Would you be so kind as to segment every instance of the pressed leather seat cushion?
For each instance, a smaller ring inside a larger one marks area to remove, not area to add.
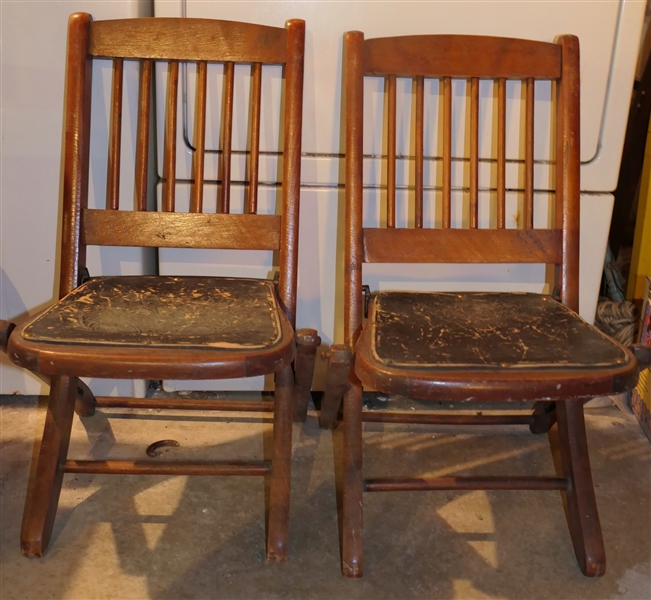
[[[626,363],[628,359],[623,349],[572,311],[549,296],[525,293],[447,293],[385,292],[374,296],[372,354],[375,360],[388,366],[422,368],[486,367],[490,369],[527,367],[550,368],[613,366]]]
[[[260,280],[207,277],[187,277],[127,276],[94,278],[76,289],[38,317],[24,329],[23,337],[30,341],[128,346],[145,344],[151,347],[244,348],[270,348],[280,341],[282,333],[273,282]]]

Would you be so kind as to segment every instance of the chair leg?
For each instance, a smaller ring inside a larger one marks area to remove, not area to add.
[[[75,405],[75,411],[78,416],[83,417],[89,417],[94,415],[95,413],[96,400],[94,395],[90,389],[84,382],[77,378],[77,384],[76,391],[77,395]]]
[[[276,373],[275,382],[275,389],[272,462],[267,548],[267,559],[272,562],[281,562],[287,560],[288,548],[288,541],[291,468],[292,438],[292,419],[293,415],[292,404],[294,385],[293,367],[289,366]]]
[[[295,396],[294,400],[293,419],[296,422],[304,422],[306,419],[309,399],[311,395],[312,382],[316,360],[316,351],[321,341],[315,329],[301,329],[296,332],[297,353],[294,365],[295,379],[296,384],[294,392]]]
[[[556,412],[556,402],[539,401],[534,404],[532,415],[534,419],[534,423],[530,425],[530,432],[536,434],[543,434],[548,433],[555,423],[557,419]]]
[[[51,535],[56,514],[63,478],[61,466],[67,455],[73,418],[77,387],[77,379],[68,377],[52,377],[51,387],[43,435],[37,461],[32,471],[23,516],[21,535],[21,552],[27,557],[41,557],[46,551]]]
[[[351,361],[352,359],[349,347],[345,345],[333,345],[329,352],[325,386],[320,415],[320,427],[324,429],[333,429],[335,424],[343,396],[347,388]]]
[[[567,519],[574,549],[580,568],[584,575],[592,577],[604,575],[605,569],[605,552],[592,479],[584,420],[583,405],[582,401],[564,401],[556,403],[559,442],[561,462],[564,476],[570,480],[570,486],[565,494]]]
[[[344,414],[343,423],[344,446],[343,450],[344,468],[343,497],[342,556],[342,572],[345,577],[358,578],[363,576],[363,483],[362,460],[362,385],[355,385],[350,387],[344,396]]]

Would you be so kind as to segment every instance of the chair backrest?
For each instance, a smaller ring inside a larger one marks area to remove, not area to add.
[[[279,252],[279,295],[290,322],[294,324],[296,298],[304,39],[304,21],[288,20],[285,29],[237,22],[183,18],[153,18],[95,21],[86,13],[76,13],[69,19],[65,109],[64,200],[60,296],[77,287],[81,270],[85,265],[86,245],[266,250]],[[258,201],[262,72],[264,65],[284,65],[284,109],[282,135],[282,214],[258,214]],[[106,209],[88,209],[88,189],[92,67],[95,59],[112,59],[113,67],[109,136]],[[251,106],[247,202],[243,213],[230,213],[234,64],[251,64]],[[189,212],[175,212],[177,115],[179,98],[179,64],[195,62],[197,78],[192,191]],[[208,63],[223,63],[224,89],[221,164],[216,213],[203,213],[207,86]],[[140,76],[136,140],[134,210],[119,209],[122,96],[124,62],[138,61]],[[150,149],[151,95],[155,63],[167,63],[167,93],[163,150],[162,211],[148,211],[147,184]]]
[[[481,36],[431,35],[365,39],[361,31],[345,33],[346,151],[345,325],[346,344],[354,345],[362,324],[362,263],[544,263],[557,265],[556,283],[562,302],[578,311],[579,198],[579,40],[573,35],[560,36],[556,43]],[[363,198],[364,80],[366,76],[384,78],[386,125],[386,227],[364,227]],[[533,228],[534,183],[534,82],[541,79],[554,81],[557,96],[553,106],[555,121],[555,180],[551,187],[555,194],[554,225],[548,229]],[[396,227],[396,78],[412,78],[414,137],[414,227]],[[521,79],[524,96],[524,117],[521,121],[524,141],[524,195],[522,228],[507,228],[505,215],[506,183],[506,79]],[[441,227],[423,228],[424,94],[425,82],[430,79],[438,80],[440,93],[439,134],[442,138],[440,177]],[[495,157],[490,161],[496,163],[496,228],[478,227],[479,165],[480,80],[493,80],[496,90]],[[468,143],[468,185],[463,197],[467,204],[468,228],[451,228],[452,102],[452,80],[465,79],[469,107],[466,128]]]

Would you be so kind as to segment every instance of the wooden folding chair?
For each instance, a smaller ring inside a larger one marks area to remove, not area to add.
[[[318,339],[314,330],[295,331],[304,40],[304,21],[290,19],[283,28],[205,19],[150,18],[93,22],[90,14],[73,14],[69,20],[65,117],[65,152],[63,174],[63,224],[59,302],[17,326],[3,322],[3,345],[14,362],[52,380],[43,438],[23,516],[21,550],[27,557],[43,556],[50,538],[64,473],[81,473],[271,476],[267,550],[268,560],[281,561],[287,558],[292,418],[304,418]],[[271,460],[225,462],[93,461],[68,459],[67,455],[75,402],[78,414],[92,415],[97,405],[180,409],[273,411],[273,452]],[[219,277],[164,276],[86,277],[86,247],[91,245],[174,248],[278,250],[278,281]],[[78,377],[166,380],[252,377],[275,374],[275,402],[196,401],[95,397]],[[282,191],[277,191],[276,214],[257,214],[262,73],[268,64],[284,66],[284,115],[282,119]],[[95,58],[113,60],[113,73],[106,209],[88,209],[89,153],[92,67]],[[197,101],[193,186],[189,212],[180,212],[175,205],[177,113],[180,63],[196,63]],[[243,213],[235,214],[230,210],[234,63],[251,63],[251,113],[248,194]],[[215,61],[224,64],[223,141],[216,213],[203,212],[204,160],[206,142],[207,65]],[[123,70],[127,61],[138,61],[140,74],[135,177],[135,210],[119,209],[122,90]],[[161,211],[148,210],[147,184],[152,75],[157,62],[168,66]]]
[[[344,453],[342,569],[345,577],[363,576],[363,492],[414,490],[561,490],[566,499],[569,528],[580,568],[588,577],[604,574],[604,549],[592,482],[584,424],[583,401],[594,396],[623,393],[636,383],[638,365],[632,352],[607,337],[578,317],[579,219],[579,46],[577,37],[565,34],[554,43],[492,37],[440,35],[366,39],[356,31],[345,34],[346,166],[346,208],[344,314],[345,345],[332,348],[321,417],[323,427],[333,427],[343,392]],[[364,479],[362,471],[362,425],[363,421],[438,424],[528,424],[534,432],[546,432],[557,421],[563,470],[557,477],[521,477],[487,476],[430,478],[415,475]],[[558,297],[524,293],[450,293],[386,291],[365,295],[362,283],[363,263],[543,263],[555,265]],[[385,109],[387,114],[386,227],[369,227],[364,209],[363,165],[364,77],[385,77]],[[555,222],[550,229],[533,228],[533,131],[534,82],[541,79],[554,81],[557,97],[554,106],[556,131]],[[523,224],[518,228],[506,227],[505,136],[507,79],[523,80],[525,157],[524,161]],[[396,227],[396,78],[412,79],[415,169],[413,226]],[[537,401],[533,415],[468,415],[362,410],[362,387],[384,393],[445,402]],[[424,89],[430,79],[439,80],[441,148],[440,227],[426,227],[424,216]],[[480,227],[479,158],[479,114],[492,120],[492,112],[480,109],[479,79],[492,79],[496,88],[496,179],[494,228]],[[455,221],[451,196],[452,79],[466,80],[469,183],[461,195],[468,218]]]

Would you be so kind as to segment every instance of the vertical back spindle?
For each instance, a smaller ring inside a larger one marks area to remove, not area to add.
[[[120,161],[121,132],[122,110],[123,68],[123,59],[117,58],[113,60],[113,72],[109,145],[107,184],[107,208],[117,210],[119,206]]]
[[[524,228],[529,229],[533,228],[533,207],[534,185],[534,100],[535,88],[534,79],[530,78],[526,80],[525,135],[525,192],[524,215]]]
[[[142,211],[147,211],[147,185],[148,173],[150,117],[151,95],[152,65],[151,60],[143,60],[140,65],[139,99],[136,150],[135,183],[135,191],[137,210]]]
[[[470,80],[470,154],[469,158],[470,162],[469,167],[469,222],[470,228],[478,228],[478,191],[479,187],[478,183],[479,179],[478,173],[479,159],[479,79],[475,77]]]
[[[261,81],[262,67],[260,63],[254,63],[252,66],[252,82],[251,99],[252,103],[251,124],[250,156],[249,161],[249,185],[248,212],[252,214],[257,213],[258,185],[259,150],[260,130],[261,92]]]
[[[396,78],[394,74],[387,77],[387,111],[388,115],[387,132],[387,227],[391,228],[395,227],[396,165]]]
[[[204,166],[205,150],[206,95],[207,95],[207,64],[204,60],[197,63],[197,87],[196,98],[195,131],[194,175],[194,185],[191,198],[190,207],[190,212],[196,213],[203,211]]]
[[[234,82],[234,63],[228,62],[224,64],[224,121],[222,151],[222,187],[221,200],[218,201],[217,212],[230,213],[231,162],[233,104]]]
[[[420,76],[414,79],[416,98],[415,133],[415,228],[423,228],[423,171],[424,149],[424,138],[423,134],[424,120],[424,78]]]
[[[175,208],[176,157],[177,108],[179,62],[170,62],[168,72],[167,96],[165,124],[163,176],[164,176],[163,191],[163,210],[167,212],[174,212]]]
[[[498,101],[497,146],[497,228],[505,228],[505,196],[506,192],[505,177],[505,170],[506,162],[505,155],[506,135],[505,131],[506,123],[506,80],[502,78],[497,80]]]
[[[443,164],[442,177],[442,228],[450,228],[451,222],[451,154],[452,136],[451,132],[452,112],[451,77],[444,77],[441,81],[443,88],[443,145],[442,160]]]

